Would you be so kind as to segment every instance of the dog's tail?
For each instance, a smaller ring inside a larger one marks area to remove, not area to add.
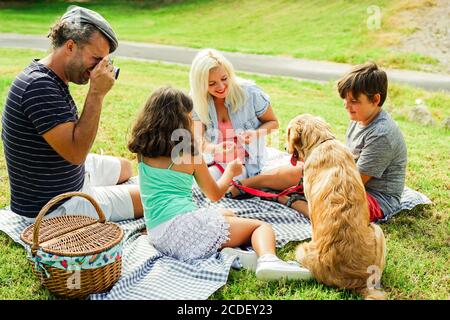
[[[365,300],[386,300],[386,293],[385,291],[381,289],[371,288],[366,288],[358,290],[357,290],[359,294],[361,294]]]

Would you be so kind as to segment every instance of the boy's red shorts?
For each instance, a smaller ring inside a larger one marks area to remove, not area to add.
[[[384,217],[384,215],[377,200],[368,193],[366,192],[368,203],[370,215],[370,222],[374,222]]]

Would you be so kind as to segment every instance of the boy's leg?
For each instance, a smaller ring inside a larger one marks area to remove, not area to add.
[[[298,184],[303,174],[303,164],[296,165],[298,166],[287,165],[262,173],[256,176],[241,180],[242,185],[256,189],[267,188],[280,191]],[[292,203],[292,208],[309,218],[309,212],[307,202],[299,200]],[[237,187],[232,186],[228,189],[234,197],[239,194]],[[288,196],[283,196],[278,198],[279,203],[286,204],[289,198]]]
[[[292,203],[291,208],[295,209],[297,211],[302,214],[306,217],[309,218],[309,213],[308,204],[307,202],[302,200],[299,200]],[[286,204],[288,202],[289,198],[288,196],[283,196],[278,198],[278,202],[282,204]]]
[[[377,200],[367,192],[366,191],[367,202],[368,202],[370,218],[370,222],[375,222],[383,218],[385,216],[384,215],[379,204]]]
[[[302,176],[302,169],[303,167],[302,164],[295,166],[289,165],[285,165],[260,174],[246,179],[241,180],[242,185],[245,186],[257,189],[265,188],[269,188],[275,190],[283,190],[287,188],[298,184]],[[232,185],[228,191],[231,191],[232,195],[235,196],[239,194],[238,190]]]

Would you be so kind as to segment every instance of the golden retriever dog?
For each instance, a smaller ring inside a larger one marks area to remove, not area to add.
[[[351,152],[332,135],[330,126],[320,117],[305,114],[296,117],[291,120],[288,126],[288,151],[300,160],[304,161],[304,189],[308,204],[309,214],[312,226],[312,238],[309,243],[301,244],[296,248],[296,258],[302,265],[310,270],[315,279],[327,285],[355,290],[367,299],[385,299],[385,292],[375,289],[374,282],[378,284],[385,264],[385,239],[382,229],[377,225],[370,223],[369,210],[364,186]]]

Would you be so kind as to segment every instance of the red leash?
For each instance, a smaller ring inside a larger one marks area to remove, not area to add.
[[[262,190],[252,188],[240,185],[233,180],[231,182],[235,187],[249,194],[259,197],[277,198],[281,196],[293,194],[291,193],[303,193],[303,182],[302,184],[303,176],[301,179],[301,183],[298,185],[287,188],[281,192],[277,194],[262,191]],[[219,170],[223,174],[225,170],[224,169],[219,163],[215,162],[210,166],[216,166]]]

